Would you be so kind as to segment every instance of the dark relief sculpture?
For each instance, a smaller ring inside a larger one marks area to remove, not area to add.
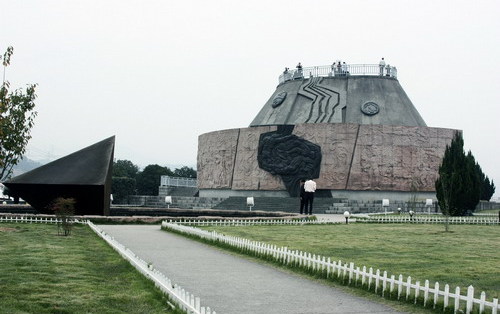
[[[301,179],[311,179],[319,177],[321,160],[322,156],[320,146],[292,134],[294,127],[293,125],[279,125],[277,131],[264,133],[260,135],[258,151],[258,163],[260,168],[274,175],[280,175],[291,197],[299,196],[299,184]]]
[[[380,110],[378,104],[377,104],[373,102],[366,102],[368,103],[364,103],[361,107],[361,111],[366,115],[372,116],[380,112],[378,111]]]
[[[276,95],[274,99],[273,98],[272,108],[276,108],[282,104],[285,99],[287,95],[288,94],[284,91],[283,91]]]

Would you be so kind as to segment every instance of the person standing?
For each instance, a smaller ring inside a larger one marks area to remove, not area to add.
[[[382,76],[384,75],[384,69],[386,64],[383,57],[382,57],[381,61],[379,63],[379,75]]]
[[[313,206],[314,194],[316,190],[316,184],[311,178],[304,183],[305,197],[305,208],[306,214],[312,215]]]
[[[304,186],[305,180],[300,180],[300,214],[302,214],[304,213],[305,201],[305,191]],[[307,208],[306,210],[306,215],[307,213]]]

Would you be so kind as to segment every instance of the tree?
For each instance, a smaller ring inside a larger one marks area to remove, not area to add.
[[[162,175],[172,176],[173,172],[167,167],[163,167],[156,164],[152,165],[149,165],[145,167],[143,171],[138,174],[137,179],[137,186],[138,194],[143,195],[158,195],[159,191],[160,179]]]
[[[70,235],[72,229],[73,223],[73,216],[75,212],[75,204],[76,202],[74,198],[65,198],[59,197],[54,200],[51,205],[51,209],[55,212],[56,217],[58,221],[57,225],[58,227],[58,234],[66,236]]]
[[[136,178],[139,171],[139,167],[128,160],[118,160],[113,163],[112,186],[113,202],[118,204],[126,202],[127,196],[136,194]]]
[[[112,177],[112,185],[113,203],[119,204],[122,203],[126,203],[127,197],[130,195],[134,195],[136,191],[136,178],[120,177]]]
[[[117,161],[113,163],[113,172],[112,176],[114,177],[118,177],[133,178],[135,179],[139,171],[139,167],[128,160],[117,160]]]
[[[176,168],[173,173],[173,176],[176,177],[193,178],[197,178],[197,172],[193,168],[185,166],[184,166],[180,168]]]
[[[439,177],[435,183],[436,193],[439,205],[444,215],[449,216],[459,216],[464,215],[469,211],[473,211],[479,201],[480,191],[480,177],[475,159],[470,151],[466,156],[463,149],[464,144],[461,132],[456,132],[450,145],[447,145],[443,159],[439,169]]]
[[[13,53],[13,48],[9,46],[4,54],[2,63],[4,67],[3,81],[0,90],[0,181],[3,181],[11,175],[12,169],[21,159],[26,150],[27,143],[31,138],[31,132],[37,112],[34,111],[36,95],[35,92],[36,84],[30,84],[24,90],[18,89],[10,92],[10,84],[5,78],[6,67],[10,64],[10,60]]]

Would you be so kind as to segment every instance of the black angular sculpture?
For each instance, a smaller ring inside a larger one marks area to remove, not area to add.
[[[59,197],[72,198],[76,200],[75,208],[78,215],[109,215],[111,186],[111,179],[114,153],[115,137],[113,136],[102,141],[16,177],[4,183],[11,191],[23,199],[39,212],[44,213],[52,213],[49,207],[52,201]]]
[[[322,157],[321,152],[321,147],[304,139],[292,134],[294,127],[293,125],[279,125],[277,131],[264,133],[260,135],[257,160],[260,168],[269,172],[274,175],[280,175],[290,196],[294,197],[299,195],[300,191],[299,186],[300,179],[314,179],[319,177],[321,161]]]

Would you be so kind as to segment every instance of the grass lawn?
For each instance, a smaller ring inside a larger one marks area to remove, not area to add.
[[[328,257],[345,262],[354,262],[357,267],[365,266],[388,271],[389,274],[409,276],[421,281],[422,286],[426,278],[432,282],[438,281],[443,286],[448,283],[451,290],[460,285],[464,293],[466,286],[474,285],[476,295],[485,290],[488,300],[500,297],[500,226],[468,225],[450,225],[450,232],[444,232],[444,225],[384,224],[353,224],[346,225],[261,226],[215,227],[202,227],[208,230],[215,230],[221,233],[287,247],[292,250],[300,250]]]
[[[488,210],[484,210],[475,212],[475,213],[480,214],[494,214],[498,215],[498,214],[500,210],[500,209],[492,209]]]
[[[14,224],[0,223],[0,263],[1,267],[0,278],[0,313],[117,313],[122,312],[145,313],[182,313],[172,312],[167,304],[167,299],[159,289],[155,288],[153,283],[144,277],[86,226],[80,225],[74,227],[71,235],[67,237],[59,236],[55,225],[35,224]]]

